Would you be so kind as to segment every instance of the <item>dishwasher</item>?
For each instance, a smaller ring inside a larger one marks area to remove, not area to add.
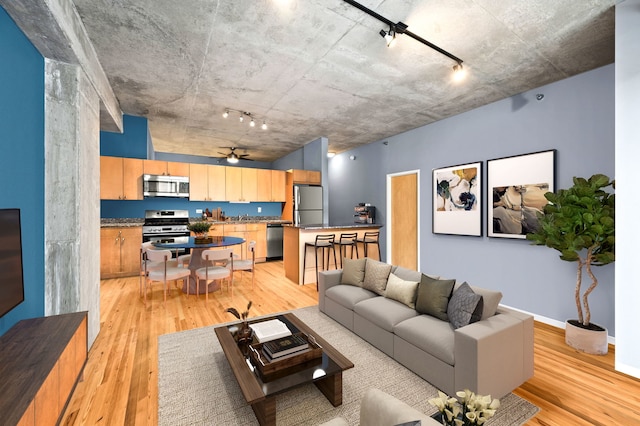
[[[267,248],[267,252],[266,256],[268,260],[282,259],[283,253],[283,225],[278,223],[268,223],[266,233]]]

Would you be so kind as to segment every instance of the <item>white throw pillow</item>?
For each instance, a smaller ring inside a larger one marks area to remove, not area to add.
[[[392,273],[389,276],[386,287],[385,297],[395,300],[406,305],[410,308],[415,309],[415,304],[418,282],[406,281],[399,278]]]

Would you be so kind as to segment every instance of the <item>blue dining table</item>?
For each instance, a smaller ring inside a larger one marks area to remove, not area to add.
[[[227,247],[246,243],[245,239],[237,237],[217,236],[210,236],[212,242],[201,243],[197,243],[195,237],[189,237],[187,241],[182,242],[166,243],[157,242],[152,245],[159,249],[166,249],[170,250],[187,249],[191,249],[191,256],[188,268],[192,271],[189,281],[189,294],[196,294],[197,288],[197,283],[196,270],[205,266],[205,261],[202,257],[202,252],[207,249],[221,247]],[[211,292],[218,290],[220,286],[218,282],[213,281],[199,290],[202,294],[204,291]],[[187,284],[183,284],[182,292],[187,293]]]

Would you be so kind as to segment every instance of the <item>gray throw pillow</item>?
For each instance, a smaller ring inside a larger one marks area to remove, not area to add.
[[[368,259],[365,265],[365,273],[363,285],[363,288],[370,290],[384,297],[384,294],[387,282],[392,266],[388,264],[371,259]]]
[[[385,297],[395,300],[406,305],[410,308],[415,309],[415,301],[418,282],[407,281],[398,277],[393,273],[391,273],[388,279],[385,292]]]
[[[496,314],[496,312],[502,297],[503,296],[501,292],[497,291],[474,286],[470,286],[475,293],[481,295],[483,299],[483,304],[482,315],[481,320],[484,320]],[[456,284],[454,290],[458,288],[460,284]]]
[[[447,308],[455,281],[454,279],[446,280],[435,279],[423,274],[420,283],[418,287],[416,303],[416,309],[419,313],[431,315],[444,321],[448,321]]]
[[[447,314],[449,321],[455,329],[462,327],[480,320],[482,314],[483,306],[482,296],[476,294],[466,282],[465,282],[454,291],[448,303]]]
[[[343,258],[343,268],[341,280],[341,284],[354,285],[362,288],[365,271],[366,258],[358,259],[351,259]]]

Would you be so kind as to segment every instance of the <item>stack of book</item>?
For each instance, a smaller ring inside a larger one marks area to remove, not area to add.
[[[269,361],[281,360],[298,355],[309,350],[309,344],[305,338],[298,334],[293,335],[272,340],[271,340],[263,344],[262,351]]]

